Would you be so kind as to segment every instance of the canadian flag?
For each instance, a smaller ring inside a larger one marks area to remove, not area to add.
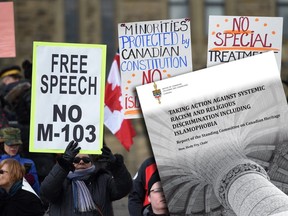
[[[107,128],[114,134],[124,147],[128,152],[133,143],[133,138],[136,134],[134,129],[130,120],[124,118],[124,113],[122,103],[121,81],[120,78],[120,60],[119,53],[116,54],[113,61],[111,67],[107,80],[105,92],[105,98],[104,119],[104,123]]]

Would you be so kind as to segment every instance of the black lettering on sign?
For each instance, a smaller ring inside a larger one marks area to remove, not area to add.
[[[57,72],[64,73],[87,73],[87,69],[84,68],[87,66],[87,60],[88,56],[86,55],[79,55],[73,54],[69,56],[70,55],[62,54],[52,54],[51,65],[51,72],[53,73],[59,71]]]
[[[52,124],[48,124],[46,128],[45,128],[44,124],[38,124],[37,142],[38,141],[52,141],[53,127],[53,125]]]
[[[71,122],[75,123],[80,121],[82,117],[82,108],[77,105],[72,105],[68,110],[68,118]],[[66,122],[66,118],[67,114],[66,110],[66,105],[62,105],[62,106],[61,110],[60,107],[56,104],[54,104],[53,107],[53,122],[57,122],[58,116],[61,122]]]
[[[85,76],[77,76],[59,75],[61,76],[53,75],[48,76],[46,75],[42,75],[41,80],[40,91],[44,94],[48,93],[53,94],[57,94],[86,95],[84,94],[93,95],[97,95],[97,77]]]

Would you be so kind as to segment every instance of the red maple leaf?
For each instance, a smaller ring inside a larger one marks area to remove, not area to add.
[[[121,111],[122,109],[122,107],[119,99],[121,96],[122,95],[120,86],[117,86],[117,84],[113,91],[112,88],[112,84],[110,83],[108,83],[106,87],[105,94],[105,104],[113,113],[116,110]]]

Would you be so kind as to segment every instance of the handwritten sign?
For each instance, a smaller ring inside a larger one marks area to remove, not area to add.
[[[31,107],[30,152],[63,152],[69,142],[72,140],[78,141],[81,147],[81,152],[85,153],[96,154],[101,153],[101,148],[103,143],[104,99],[105,75],[106,51],[106,45],[75,44],[63,43],[34,42],[33,51],[32,103]]]
[[[15,40],[14,19],[14,9],[13,2],[0,2],[0,53],[0,58],[11,57],[15,57],[16,55],[15,44]]]
[[[124,113],[125,118],[137,118],[141,116],[140,106],[135,87],[144,84],[167,78],[187,72],[192,71],[192,58],[190,32],[190,19],[176,19],[174,20],[164,20],[141,22],[122,23],[118,25],[118,32],[120,59],[121,81],[121,85],[123,97]]]
[[[190,215],[205,211],[205,205],[201,202],[193,202],[193,200],[201,200],[209,187],[211,193],[209,202],[214,203],[215,209],[221,206],[213,191],[214,182],[239,163],[245,163],[250,153],[274,148],[287,142],[287,116],[288,109],[274,53],[270,51],[262,54],[215,66],[194,72],[188,73],[171,78],[136,87],[155,159],[157,164],[169,210],[172,215]]]
[[[217,64],[232,61],[262,53],[268,51],[274,51],[280,72],[281,69],[281,59],[282,41],[283,17],[264,17],[230,16],[209,16],[208,46],[207,61],[207,67]]]

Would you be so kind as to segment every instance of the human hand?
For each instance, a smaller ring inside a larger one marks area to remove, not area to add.
[[[63,159],[69,163],[71,163],[72,164],[75,157],[79,152],[81,148],[82,147],[76,147],[78,146],[78,142],[77,142],[73,140],[73,141],[70,142],[66,148],[64,154],[62,156]]]
[[[111,151],[110,148],[105,145],[104,145],[102,149],[101,150],[102,152],[101,159],[102,157],[101,161],[109,162],[112,163],[116,162],[116,158]]]

